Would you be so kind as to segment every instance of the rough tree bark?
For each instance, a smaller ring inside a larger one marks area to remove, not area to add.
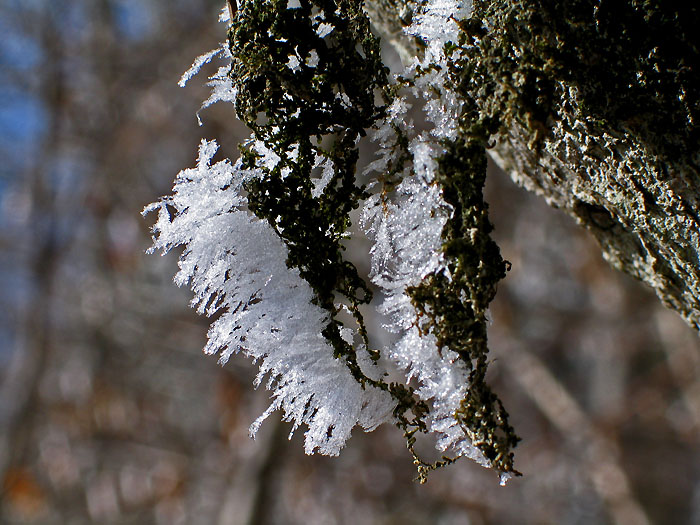
[[[700,26],[700,9],[691,3],[632,0],[573,0],[565,3],[544,0],[492,1],[475,0],[472,19],[463,24],[465,39],[462,44],[469,57],[464,73],[464,95],[472,98],[490,123],[491,156],[517,183],[545,198],[549,204],[567,212],[596,237],[607,260],[615,267],[649,284],[666,305],[676,310],[695,330],[700,330],[700,147],[700,45],[695,29]],[[396,47],[404,60],[420,52],[420,46],[402,34],[401,28],[410,21],[416,8],[402,0],[369,0],[367,8],[378,31]]]

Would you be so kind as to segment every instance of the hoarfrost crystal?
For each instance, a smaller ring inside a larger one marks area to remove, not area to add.
[[[166,252],[178,246],[185,245],[175,280],[178,285],[190,284],[195,294],[192,304],[199,312],[210,316],[221,311],[220,317],[210,326],[205,353],[220,354],[220,362],[226,362],[232,354],[241,351],[255,360],[261,368],[255,383],[260,384],[267,376],[266,387],[272,391],[273,401],[270,407],[250,428],[254,435],[262,420],[278,409],[283,410],[285,420],[294,421],[294,429],[303,423],[308,426],[305,436],[305,451],[337,456],[355,425],[371,430],[389,418],[394,405],[385,392],[369,387],[362,389],[343,362],[333,357],[333,349],[321,335],[328,313],[311,303],[313,295],[309,286],[296,271],[286,267],[287,251],[285,245],[266,222],[257,219],[245,210],[246,201],[241,192],[243,184],[257,173],[252,170],[243,170],[227,161],[210,164],[218,145],[204,140],[200,144],[197,168],[182,171],[177,177],[172,195],[147,207],[144,212],[158,211],[153,248]]]

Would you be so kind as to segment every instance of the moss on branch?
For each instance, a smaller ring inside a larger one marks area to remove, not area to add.
[[[679,312],[691,326],[700,330],[700,137],[697,124],[700,113],[700,41],[695,35],[700,22],[700,9],[695,3],[653,0],[575,0],[563,3],[550,0],[475,0],[472,18],[463,22],[466,39],[459,45],[469,58],[462,62],[463,92],[474,100],[487,135],[492,135],[494,147],[490,153],[518,184],[545,197],[548,203],[565,211],[596,236],[609,263],[650,285],[665,304]],[[393,28],[385,33],[404,56],[415,54],[415,42],[395,29],[404,15],[416,10],[414,3],[400,0],[397,8],[383,0],[370,1],[377,28]]]

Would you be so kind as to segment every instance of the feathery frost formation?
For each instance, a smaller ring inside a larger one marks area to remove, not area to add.
[[[427,472],[465,455],[500,472],[502,481],[513,475],[512,450],[517,441],[501,403],[486,385],[486,309],[507,266],[489,235],[491,228],[481,194],[485,174],[484,145],[462,122],[464,97],[459,95],[460,21],[470,17],[471,2],[432,0],[419,7],[409,32],[426,44],[423,56],[408,67],[402,79],[392,82],[380,59],[378,41],[369,31],[369,21],[357,0],[241,0],[231,12],[228,44],[199,57],[179,82],[183,85],[206,63],[219,55],[229,62],[210,78],[212,93],[201,109],[221,100],[234,103],[238,117],[253,131],[234,166],[227,160],[211,164],[218,145],[202,140],[197,167],[180,172],[171,195],[147,207],[145,212],[158,210],[153,250],[185,246],[175,283],[191,285],[198,313],[222,315],[211,325],[205,353],[220,353],[222,363],[239,350],[261,364],[256,384],[265,381],[273,396],[272,406],[250,427],[252,435],[269,414],[281,408],[287,421],[306,426],[306,452],[337,455],[356,424],[367,430],[392,420],[404,433],[422,482]],[[379,309],[398,338],[390,348],[375,349],[360,308],[371,301],[372,291],[343,254],[352,210],[362,205],[362,226],[373,240],[371,280],[385,295]],[[366,188],[356,178],[359,140],[369,129],[379,148],[378,158],[363,170],[375,180]],[[438,448],[452,456],[431,464],[419,459],[413,448],[417,433],[435,433]],[[403,93],[412,91],[432,129],[418,134],[409,120],[410,105]],[[386,382],[396,367],[406,373],[406,382]]]
[[[286,267],[287,248],[270,226],[245,211],[246,200],[241,191],[245,182],[259,175],[253,170],[247,170],[226,160],[210,165],[217,148],[216,143],[203,140],[200,146],[197,168],[182,171],[178,176],[171,196],[146,208],[145,212],[158,210],[158,219],[154,227],[157,238],[151,251],[160,249],[166,252],[177,246],[185,245],[175,280],[178,285],[190,284],[195,294],[192,304],[200,314],[212,315],[221,310],[221,315],[210,327],[205,352],[209,354],[221,353],[220,362],[225,363],[234,352],[242,351],[260,364],[256,385],[262,383],[267,375],[267,387],[272,390],[274,401],[268,409],[250,428],[253,435],[262,421],[275,410],[282,409],[287,420],[294,422],[294,428],[306,423],[305,448],[309,454],[317,450],[322,454],[337,455],[357,423],[369,431],[386,420],[393,408],[389,396],[380,390],[361,387],[344,364],[333,356],[332,348],[321,334],[327,313],[312,303],[313,292],[296,270]]]

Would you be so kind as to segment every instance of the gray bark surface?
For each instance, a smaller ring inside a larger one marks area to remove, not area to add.
[[[675,310],[695,329],[700,329],[700,289],[698,196],[700,191],[697,156],[690,163],[667,164],[664,169],[644,146],[623,135],[604,134],[598,137],[564,108],[575,102],[575,93],[562,93],[560,111],[542,151],[538,152],[530,146],[531,133],[524,126],[513,126],[492,151],[493,158],[518,184],[544,197],[549,204],[565,211],[596,237],[606,260],[616,268],[629,274],[651,286],[665,305]]]

